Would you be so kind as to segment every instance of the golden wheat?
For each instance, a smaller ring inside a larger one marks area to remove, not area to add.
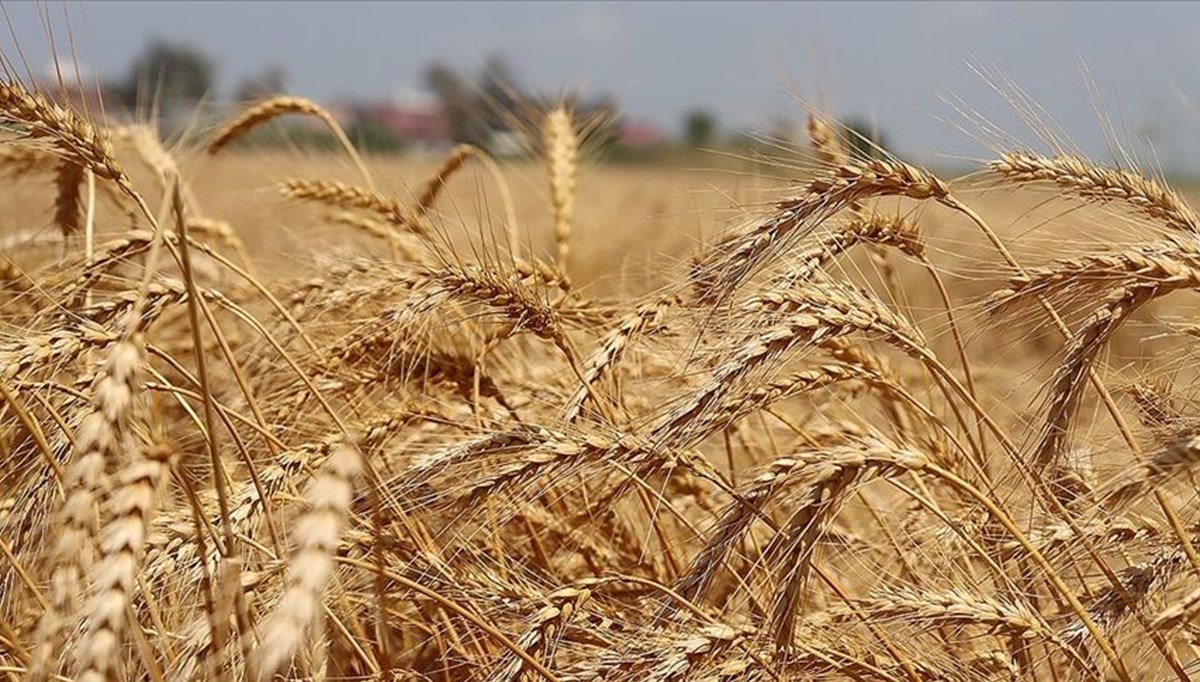
[[[36,199],[0,247],[0,400],[0,672],[28,679],[128,680],[367,679],[442,681],[951,680],[955,681],[1187,679],[1194,675],[1200,530],[1193,475],[1200,460],[1190,293],[1200,290],[1198,224],[1182,193],[1157,178],[1076,158],[1000,150],[976,205],[978,175],[952,184],[903,160],[852,158],[830,119],[809,115],[810,166],[767,211],[700,244],[637,218],[680,210],[643,170],[599,168],[583,192],[577,184],[584,127],[561,105],[538,119],[539,164],[502,162],[473,147],[456,147],[435,169],[397,162],[411,200],[334,177],[273,178],[247,153],[221,163],[320,212],[238,205],[229,180],[175,158],[192,144],[165,145],[149,125],[110,130],[11,81],[0,88],[0,120],[17,141],[0,146],[0,170]],[[210,139],[211,153],[278,115],[297,113],[332,120],[310,100],[277,97],[248,109]],[[989,227],[1027,219],[1032,184],[1073,208],[1039,221],[1040,239],[1008,247],[1021,231]],[[613,265],[637,248],[666,250],[643,277]],[[436,206],[491,202],[503,201],[505,224]],[[451,182],[473,156],[493,174],[488,189]],[[271,256],[280,243],[263,218],[284,221],[301,255]],[[143,196],[173,209],[173,229],[162,229]],[[107,184],[121,199],[95,202],[94,191]],[[141,161],[130,176],[119,165],[127,152]],[[343,240],[346,227],[372,239]],[[1140,239],[1131,218],[1152,228]]]

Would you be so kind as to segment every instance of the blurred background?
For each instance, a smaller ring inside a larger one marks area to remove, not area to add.
[[[311,97],[328,107],[363,148],[379,152],[439,154],[456,142],[472,142],[502,156],[521,150],[522,114],[566,96],[581,114],[604,122],[596,144],[608,161],[686,160],[695,148],[738,153],[749,147],[802,138],[805,102],[826,108],[860,133],[913,160],[942,167],[989,155],[979,140],[979,121],[966,123],[959,109],[968,109],[1029,144],[1038,139],[997,89],[1024,92],[1086,154],[1106,160],[1114,137],[1171,175],[1200,174],[1200,118],[1191,102],[1200,98],[1200,6],[1188,3],[585,3],[121,2],[31,3],[5,3],[1,50],[19,76],[103,108],[108,117],[155,117],[166,135],[210,125],[249,100],[283,92]],[[287,137],[291,144],[330,145],[320,128],[298,119]],[[281,138],[261,134],[260,145]]]

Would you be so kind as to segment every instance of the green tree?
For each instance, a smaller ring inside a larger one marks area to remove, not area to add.
[[[448,122],[451,136],[456,142],[466,142],[478,145],[486,142],[485,122],[481,118],[481,109],[472,84],[461,76],[450,66],[440,62],[435,62],[425,69],[425,85],[438,98]]]
[[[132,109],[148,100],[162,103],[167,106],[192,105],[210,93],[215,86],[215,68],[211,59],[201,51],[190,46],[155,39],[147,45],[133,63],[127,76],[118,89],[123,103]]]
[[[479,96],[480,115],[483,119],[489,131],[510,131],[521,107],[533,99],[519,87],[515,73],[508,60],[501,54],[492,54],[486,58],[478,79],[477,89]]]
[[[348,136],[361,149],[372,152],[396,152],[404,147],[403,141],[397,138],[391,130],[375,121],[365,120],[354,125],[346,131]]]
[[[716,123],[715,116],[707,110],[695,109],[685,113],[683,131],[685,144],[693,149],[710,145],[714,137],[716,129]]]

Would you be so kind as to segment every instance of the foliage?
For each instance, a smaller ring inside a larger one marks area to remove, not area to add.
[[[878,124],[864,118],[851,116],[841,120],[845,140],[855,158],[865,159],[872,158],[880,158],[883,150],[888,148],[888,140],[886,135],[880,128]]]
[[[216,70],[212,59],[202,51],[189,45],[161,40],[152,40],[135,59],[127,75],[115,88],[125,106],[132,110],[145,103],[146,98],[170,106],[192,106],[211,93],[215,85]]]
[[[716,131],[716,118],[709,110],[690,110],[684,115],[683,136],[684,144],[692,149],[709,146],[712,142]]]

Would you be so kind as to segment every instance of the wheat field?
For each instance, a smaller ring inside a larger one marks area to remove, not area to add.
[[[592,164],[582,122],[561,106],[534,116],[535,160],[500,163],[469,146],[428,161],[363,157],[318,104],[294,96],[257,103],[233,121],[168,148],[149,125],[108,126],[11,80],[1,84],[0,211],[0,673],[12,680],[426,680],[433,681],[1002,680],[1186,680],[1200,669],[1199,508],[1192,469],[1200,454],[1194,386],[1198,326],[1190,291],[1200,289],[1200,219],[1183,194],[1130,160],[1101,165],[1054,145],[1001,146],[963,177],[948,177],[888,155],[855,159],[830,112],[807,112],[807,139],[780,141],[771,163],[708,171]],[[340,154],[238,150],[238,137],[284,116],[314,116],[343,143]]]

